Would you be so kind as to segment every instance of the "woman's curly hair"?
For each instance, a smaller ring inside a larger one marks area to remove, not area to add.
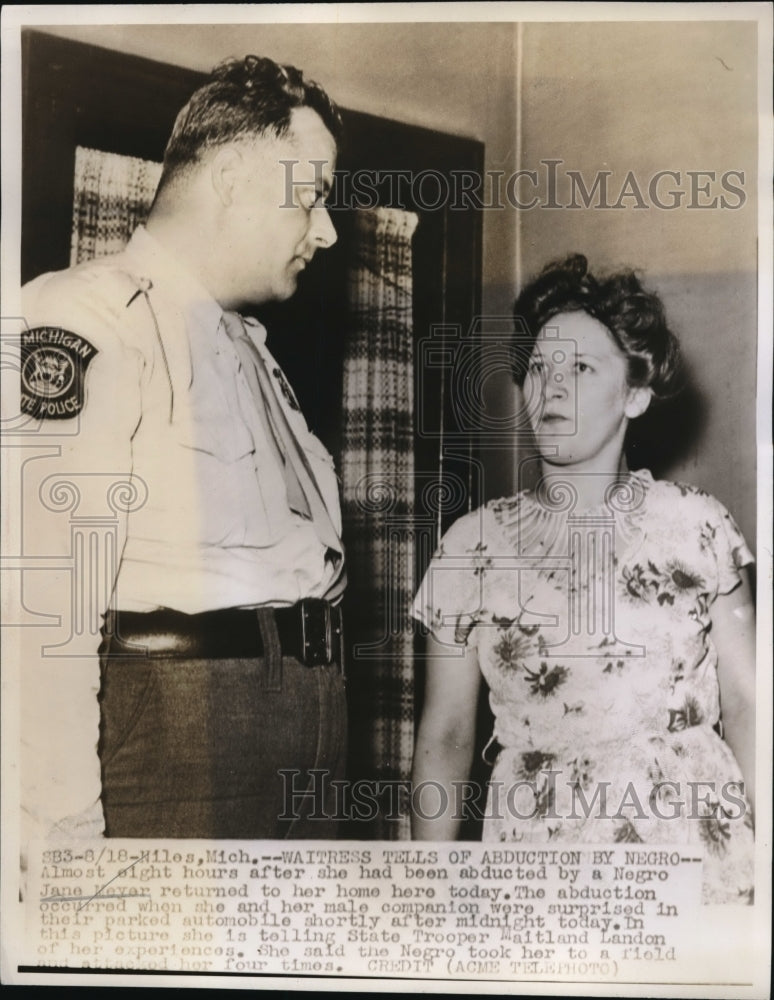
[[[644,289],[635,273],[627,269],[599,280],[588,272],[586,256],[574,254],[561,261],[548,264],[538,277],[523,289],[514,305],[515,332],[513,344],[513,376],[518,385],[522,385],[526,376],[528,360],[540,329],[559,313],[582,311],[596,319],[606,327],[628,361],[628,382],[633,387],[649,387],[657,399],[670,397],[680,390],[681,366],[679,344],[667,325],[663,305],[658,296]]]

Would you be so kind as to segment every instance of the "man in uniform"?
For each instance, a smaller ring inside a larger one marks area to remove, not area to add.
[[[345,579],[337,483],[330,456],[308,429],[292,392],[266,346],[264,328],[240,308],[290,297],[310,259],[337,239],[325,205],[335,163],[340,117],[324,91],[293,68],[250,55],[220,65],[179,114],[166,150],[161,180],[147,223],[137,230],[123,253],[35,279],[25,288],[21,367],[22,411],[51,445],[35,466],[38,508],[24,510],[40,553],[73,559],[77,571],[56,577],[46,614],[60,613],[87,642],[81,651],[40,646],[23,661],[22,805],[27,835],[260,838],[332,836],[335,827],[323,802],[298,794],[323,770],[331,779],[342,778],[346,730],[338,608]],[[117,530],[105,532],[76,513],[96,491],[116,514]],[[102,644],[97,635],[87,625],[101,615]]]

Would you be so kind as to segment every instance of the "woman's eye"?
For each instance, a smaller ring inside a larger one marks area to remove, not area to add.
[[[528,368],[529,374],[541,374],[544,370],[544,362],[536,360],[529,362]]]
[[[575,370],[580,373],[590,372],[594,371],[589,364],[581,361],[575,362]]]

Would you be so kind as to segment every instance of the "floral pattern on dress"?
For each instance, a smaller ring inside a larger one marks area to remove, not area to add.
[[[525,667],[524,672],[525,678],[529,683],[531,695],[539,695],[545,698],[556,693],[557,688],[564,683],[569,672],[566,667],[559,665],[551,667],[545,662],[541,662],[539,670],[533,671]]]
[[[500,633],[493,650],[498,667],[503,671],[517,670],[532,653],[534,644],[529,637],[517,627],[512,628],[500,626]]]
[[[443,642],[474,646],[489,692],[499,752],[490,780],[503,788],[529,783],[532,807],[516,815],[489,809],[484,826],[484,840],[692,844],[704,850],[704,901],[745,903],[753,897],[753,840],[749,811],[715,793],[696,815],[688,815],[689,783],[710,782],[715,791],[742,780],[730,747],[717,735],[720,708],[716,652],[712,643],[710,613],[715,598],[739,585],[739,569],[753,559],[733,519],[717,500],[694,486],[656,481],[644,470],[630,474],[632,487],[643,500],[625,511],[597,508],[589,516],[548,508],[527,492],[489,504],[458,520],[445,536],[416,598],[413,612]],[[591,570],[582,548],[587,542],[611,556]],[[452,572],[443,562],[448,557],[468,568]],[[572,549],[580,532],[580,549]]]
[[[660,566],[648,559],[646,566],[636,563],[630,567],[626,566],[622,568],[623,594],[632,600],[649,602],[655,600],[657,604],[674,606],[676,601],[684,595],[697,596],[705,586],[703,578],[690,570],[679,560],[672,558]]]
[[[700,707],[696,699],[689,696],[685,700],[681,708],[669,708],[669,721],[667,727],[668,732],[677,732],[693,726],[700,725],[703,720],[703,715]]]

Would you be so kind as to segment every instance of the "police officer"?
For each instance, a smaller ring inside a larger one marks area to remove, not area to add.
[[[311,257],[337,239],[324,202],[332,182],[341,118],[324,91],[293,68],[250,55],[220,65],[180,112],[165,153],[162,176],[150,215],[122,253],[38,278],[25,287],[21,409],[53,446],[40,459],[36,542],[41,552],[97,565],[83,615],[102,615],[102,646],[58,658],[49,648],[23,667],[24,741],[22,795],[28,835],[267,838],[332,836],[335,822],[319,778],[342,778],[346,730],[338,603],[345,583],[337,483],[331,458],[309,430],[283,374],[266,347],[264,327],[238,311],[246,306],[289,298]],[[76,516],[63,517],[58,497],[96,490],[107,493],[118,523],[114,533],[86,534]],[[58,582],[54,604],[72,591],[68,606],[43,609],[75,618],[84,576]],[[317,781],[315,796],[300,794]]]

